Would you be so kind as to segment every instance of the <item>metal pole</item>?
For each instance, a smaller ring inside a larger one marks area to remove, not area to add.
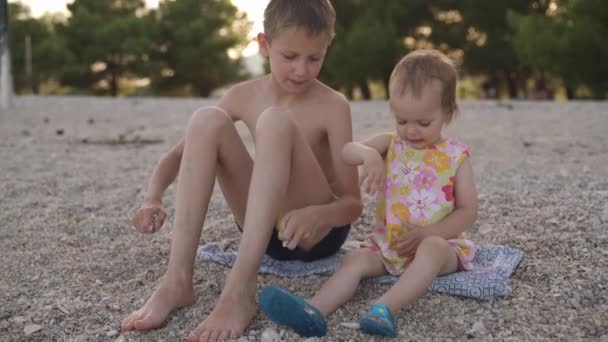
[[[28,33],[25,38],[25,58],[26,56],[25,65],[25,73],[26,89],[32,93],[34,93],[33,89],[32,76],[32,64],[31,41],[31,37]]]
[[[7,0],[0,0],[0,109],[7,109],[12,106],[12,99],[13,93],[11,69],[11,63],[9,41],[9,32],[8,7]]]

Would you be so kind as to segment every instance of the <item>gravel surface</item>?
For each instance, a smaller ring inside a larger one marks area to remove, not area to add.
[[[124,316],[144,303],[166,268],[174,204],[174,186],[170,187],[164,202],[171,216],[164,229],[154,236],[141,236],[130,229],[128,220],[140,203],[149,174],[160,155],[179,139],[191,112],[214,100],[142,99],[114,99],[79,97],[17,97],[14,108],[0,113],[0,322],[0,341],[180,341],[210,312],[224,282],[228,269],[205,263],[197,267],[194,280],[197,304],[174,313],[163,328],[145,333],[120,333],[118,323]],[[608,102],[547,103],[519,102],[499,103],[487,101],[461,103],[461,115],[446,131],[471,145],[480,201],[479,219],[468,235],[478,243],[504,244],[525,250],[525,257],[512,278],[513,295],[490,303],[429,293],[398,315],[399,340],[591,340],[608,342]],[[364,284],[352,302],[330,317],[327,341],[367,341],[371,338],[339,324],[355,321],[368,302],[386,290],[387,286]],[[200,243],[219,241],[229,248],[235,248],[240,237],[217,186]],[[356,140],[392,127],[385,102],[352,102],[353,120]],[[290,341],[300,339],[259,315],[240,341]],[[307,296],[319,288],[324,278],[286,279],[261,275],[259,287],[274,282]],[[355,224],[350,239],[363,240],[373,225],[373,202],[366,196],[364,214]],[[245,141],[251,146],[251,139],[240,125]]]

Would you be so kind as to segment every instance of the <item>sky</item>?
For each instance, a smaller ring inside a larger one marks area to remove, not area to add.
[[[233,4],[236,6],[242,11],[246,12],[249,20],[253,21],[253,27],[250,33],[251,38],[255,37],[257,33],[262,31],[263,25],[263,12],[269,0],[232,0]],[[71,2],[74,0],[18,0],[27,5],[30,9],[33,16],[38,17],[47,12],[67,12],[66,4]],[[258,51],[257,43],[253,42],[252,41],[242,54],[245,56],[255,55]],[[145,0],[147,7],[157,7],[160,0]],[[17,0],[9,0],[9,2],[16,2]]]

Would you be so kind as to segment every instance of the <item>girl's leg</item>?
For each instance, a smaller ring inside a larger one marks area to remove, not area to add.
[[[367,248],[363,248],[348,253],[344,256],[338,269],[323,285],[321,289],[309,300],[310,304],[316,307],[325,317],[334,312],[353,297],[362,279],[388,274],[385,267],[377,253]]]
[[[329,184],[306,138],[291,118],[289,113],[275,108],[270,108],[261,114],[258,119],[255,133],[256,149],[253,171],[248,196],[243,232],[238,250],[238,256],[226,282],[215,309],[211,313],[189,336],[190,341],[212,341],[241,335],[257,310],[255,306],[249,312],[249,303],[255,304],[255,296],[257,289],[257,274],[274,226],[279,209],[297,208],[309,205],[329,203],[333,198]],[[244,302],[247,309],[243,310]]]
[[[437,276],[454,272],[458,269],[458,258],[456,253],[446,240],[440,237],[432,236],[424,239],[417,248],[415,258],[403,273],[397,283],[391,287],[388,291],[375,302],[379,304],[386,304],[394,316],[400,309],[412,303],[419,297],[424,294],[432,282]]]
[[[217,175],[229,205],[237,218],[242,220],[245,212],[245,204],[252,167],[252,161],[230,118],[224,111],[216,107],[207,107],[199,110],[193,114],[186,130],[184,148],[177,183],[175,222],[171,243],[171,248],[168,268],[158,287],[142,308],[130,314],[122,323],[122,329],[132,329],[143,330],[155,328],[161,325],[171,311],[179,307],[190,305],[194,302],[193,295],[192,280],[195,257],[206,213],[215,181]]]

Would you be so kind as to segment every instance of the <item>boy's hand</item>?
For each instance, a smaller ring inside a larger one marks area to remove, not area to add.
[[[397,252],[398,255],[405,257],[412,257],[414,256],[419,245],[428,235],[428,229],[421,226],[415,225],[408,223],[404,223],[405,227],[408,229],[408,233],[398,239],[392,243],[390,247]]]
[[[368,149],[364,159],[364,163],[362,167],[362,172],[360,178],[360,184],[368,194],[375,195],[378,191],[382,191],[384,189],[384,185],[386,174],[385,163],[381,155],[376,150]]]
[[[138,232],[143,233],[154,233],[158,231],[163,225],[166,218],[166,213],[160,202],[145,202],[140,209],[139,208],[131,221],[132,224]]]
[[[302,242],[317,242],[320,240],[319,235],[323,233],[323,232],[317,220],[318,216],[314,211],[314,207],[304,207],[306,208],[295,209],[285,214],[282,218],[280,224],[278,238],[283,242],[283,246],[293,251]]]

